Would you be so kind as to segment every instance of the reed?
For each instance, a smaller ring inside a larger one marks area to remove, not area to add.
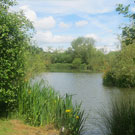
[[[115,101],[112,101],[111,106],[110,112],[109,113],[105,111],[102,112],[102,117],[104,129],[106,129],[106,130],[105,134],[108,135],[135,135],[135,99],[132,97],[127,96],[126,98],[115,99]]]
[[[52,88],[46,84],[42,81],[42,82],[31,85],[31,83],[26,83],[23,88],[20,92],[18,98],[18,112],[19,116],[23,117],[27,123],[28,123],[35,126],[41,126],[51,124],[55,125],[58,129],[64,128],[66,133],[65,134],[75,135],[79,135],[83,129],[83,125],[85,121],[84,115],[84,111],[81,111],[81,105],[76,105],[78,104],[73,105],[72,98],[72,96],[67,94],[63,97],[62,97]]]

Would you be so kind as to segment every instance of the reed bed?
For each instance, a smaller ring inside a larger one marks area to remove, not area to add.
[[[124,97],[117,99],[113,100],[111,104],[111,108],[109,113],[105,111],[103,111],[101,116],[102,116],[103,123],[102,123],[104,128],[101,129],[106,129],[104,133],[106,135],[135,135],[135,98],[128,96],[125,99]]]
[[[72,100],[72,96],[67,94],[63,97],[60,96],[54,89],[47,85],[46,86],[44,82],[39,82],[41,83],[34,83],[32,86],[31,83],[26,83],[23,88],[20,92],[18,98],[18,112],[19,116],[23,117],[24,120],[31,125],[38,126],[42,126],[50,124],[52,124],[59,129],[64,129],[65,135],[67,134],[70,135],[80,135],[83,129],[83,127],[85,120],[84,115],[84,111],[81,111],[81,107],[80,103],[78,106],[77,104],[73,105]]]

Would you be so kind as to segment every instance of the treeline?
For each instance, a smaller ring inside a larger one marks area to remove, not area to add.
[[[122,28],[121,41],[121,50],[118,52],[116,54],[113,58],[110,64],[111,65],[108,65],[105,71],[103,81],[104,79],[104,84],[109,85],[111,85],[121,87],[135,87],[135,13],[131,12],[130,7],[130,5],[129,5],[125,7],[121,4],[119,4],[116,10],[120,14],[121,14],[125,15],[123,16],[128,18],[130,23]]]
[[[106,58],[105,54],[101,51],[96,49],[95,46],[95,40],[91,38],[88,38],[80,37],[72,41],[71,45],[68,49],[64,51],[56,49],[57,50],[51,51],[43,51],[44,50],[37,48],[39,47],[31,47],[32,50],[36,52],[36,49],[39,50],[40,50],[40,56],[39,56],[42,60],[40,62],[42,61],[42,65],[43,63],[44,65],[45,70],[52,71],[69,71],[73,70],[82,71],[92,71],[99,72],[103,71],[104,67],[105,58]],[[33,58],[33,54],[32,56],[31,60]],[[34,48],[35,50],[33,50]]]

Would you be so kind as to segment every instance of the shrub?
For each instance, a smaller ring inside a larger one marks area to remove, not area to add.
[[[1,61],[0,70],[0,81],[1,79],[0,86],[0,107],[2,107],[4,103],[4,108],[0,108],[6,110],[8,105],[8,109],[13,109],[16,104],[16,102],[17,94],[20,88],[23,76],[24,76],[24,51],[26,46],[28,46],[30,38],[28,35],[28,32],[32,27],[31,23],[25,18],[22,12],[9,12],[9,7],[14,5],[15,4],[14,1],[10,0],[6,0],[2,1],[2,0],[0,2],[0,63]]]
[[[104,74],[103,81],[104,84],[108,85],[112,85],[120,87],[135,87],[135,46],[133,45],[129,45],[131,46],[127,46],[122,49],[116,56],[112,62],[111,67],[109,67],[109,71],[108,69]]]

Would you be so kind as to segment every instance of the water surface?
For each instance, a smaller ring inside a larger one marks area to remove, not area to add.
[[[100,73],[43,73],[36,77],[36,81],[45,80],[57,91],[59,91],[61,95],[65,95],[66,93],[74,95],[73,98],[74,102],[78,102],[78,103],[82,102],[82,107],[85,111],[86,114],[89,114],[88,118],[86,122],[87,132],[84,134],[89,135],[102,135],[101,129],[96,125],[101,118],[98,112],[100,112],[102,109],[103,108],[108,111],[110,104],[109,104],[113,98],[129,94],[135,94],[135,90],[133,89],[122,89],[114,87],[107,87],[103,86],[102,81],[102,74]]]

